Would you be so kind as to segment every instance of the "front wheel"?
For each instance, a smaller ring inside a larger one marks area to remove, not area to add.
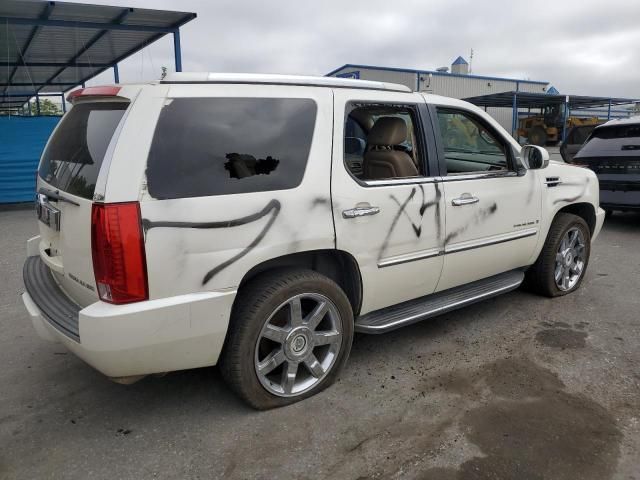
[[[310,270],[282,270],[258,276],[242,289],[235,302],[228,335],[221,357],[220,367],[224,378],[232,389],[249,404],[258,409],[266,409],[290,404],[315,394],[333,383],[348,357],[353,339],[353,313],[347,297],[337,284],[327,277]]]
[[[527,284],[532,290],[543,295],[551,297],[565,295],[574,291],[580,286],[586,271],[590,254],[590,230],[584,219],[576,215],[565,213],[559,213],[553,221],[543,248],[537,260],[527,273]]]

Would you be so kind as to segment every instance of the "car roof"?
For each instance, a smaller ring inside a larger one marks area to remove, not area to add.
[[[263,84],[309,86],[347,88],[412,92],[409,88],[403,85],[385,82],[331,77],[290,75],[262,74],[224,73],[198,72],[179,72],[168,74],[160,83],[165,84],[188,83],[235,84]]]
[[[595,128],[600,129],[606,127],[626,125],[640,125],[640,116],[633,116],[631,117],[611,120]]]

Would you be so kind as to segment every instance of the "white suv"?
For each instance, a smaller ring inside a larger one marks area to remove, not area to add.
[[[598,181],[593,171],[552,162],[542,147],[520,146],[486,113],[463,101],[411,92],[403,86],[346,79],[257,75],[184,74],[171,75],[159,83],[88,88],[71,93],[73,106],[50,137],[39,166],[37,204],[40,235],[29,240],[23,301],[40,336],[63,344],[88,363],[114,380],[126,383],[151,374],[218,364],[232,389],[257,409],[279,406],[313,395],[333,382],[349,354],[354,332],[382,333],[516,288],[523,282],[548,297],[569,293],[579,287],[587,266],[591,242],[601,229],[604,213],[598,206]]]

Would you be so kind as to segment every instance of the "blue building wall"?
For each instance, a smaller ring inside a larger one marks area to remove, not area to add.
[[[0,203],[10,203],[30,201],[34,200],[36,171],[39,159],[46,143],[51,133],[57,124],[60,118],[55,116],[25,117],[15,117],[1,116],[0,121]]]

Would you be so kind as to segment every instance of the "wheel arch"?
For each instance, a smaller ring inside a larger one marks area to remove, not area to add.
[[[353,309],[354,319],[359,314],[362,303],[362,282],[360,269],[354,257],[345,251],[334,249],[324,249],[293,253],[273,258],[254,266],[243,277],[238,288],[239,290],[252,279],[261,274],[278,269],[287,268],[305,268],[319,273],[333,280],[343,289]]]
[[[594,206],[590,203],[586,202],[581,202],[567,205],[558,210],[555,215],[554,218],[560,213],[570,213],[583,218],[589,227],[590,233],[592,236],[596,227],[596,210]]]

